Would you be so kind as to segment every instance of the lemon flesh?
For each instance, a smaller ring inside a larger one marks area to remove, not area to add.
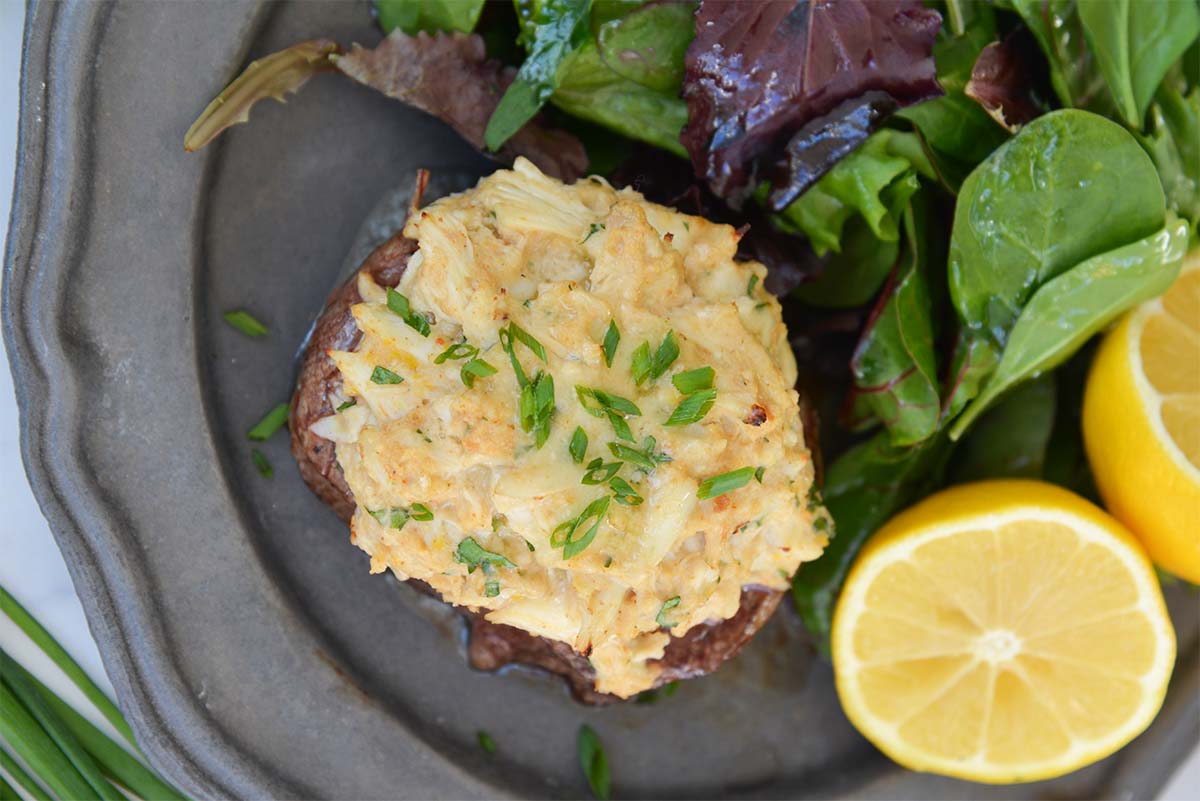
[[[1094,361],[1085,392],[1083,423],[1085,445],[1096,482],[1106,507],[1141,540],[1156,564],[1194,583],[1200,583],[1200,251],[1187,257],[1180,276],[1164,295],[1141,305],[1127,316],[1104,339]]]
[[[1111,754],[1143,730],[1160,708],[1174,660],[1174,636],[1151,564],[1134,538],[1110,517],[1075,495],[1039,481],[981,482],[944,491],[894,518],[874,536],[852,569],[837,607],[833,629],[833,657],[839,695],[851,722],[891,758],[909,768],[990,783],[1013,783],[1062,775]]]

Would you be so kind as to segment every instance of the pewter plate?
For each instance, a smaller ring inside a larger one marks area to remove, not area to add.
[[[581,707],[549,676],[521,669],[491,676],[467,669],[457,617],[384,576],[372,576],[338,520],[307,492],[281,434],[264,446],[276,476],[264,480],[252,467],[244,431],[291,390],[297,350],[326,295],[356,254],[386,235],[415,168],[433,168],[442,192],[466,185],[491,167],[438,122],[332,75],[319,76],[287,105],[256,108],[254,120],[198,155],[183,153],[182,134],[203,105],[248,59],[316,35],[370,44],[378,40],[365,3],[164,3],[39,3],[29,12],[24,55],[17,194],[5,263],[3,321],[21,406],[23,453],[34,489],[61,545],[123,707],[155,765],[195,797],[294,798],[413,798],[578,797],[586,794],[575,756],[575,733],[584,721],[602,734],[618,797],[1060,798],[1152,796],[1199,735],[1195,596],[1172,592],[1182,659],[1166,706],[1152,729],[1115,757],[1058,781],[1005,788],[986,787],[900,771],[854,733],[838,707],[828,664],[818,657],[787,607],[738,659],[654,706]],[[250,341],[222,323],[221,312],[244,305],[270,325],[270,337]],[[480,728],[492,733],[500,750],[490,757],[475,744]]]

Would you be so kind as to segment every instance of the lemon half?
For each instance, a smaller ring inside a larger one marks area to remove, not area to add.
[[[1105,506],[1142,541],[1155,563],[1193,583],[1200,583],[1200,250],[1187,256],[1180,275],[1164,295],[1143,304],[1128,315],[1104,338],[1087,380],[1083,412],[1083,430],[1089,461]]]
[[[1106,513],[1062,488],[1035,481],[986,481],[945,490],[893,518],[870,541],[851,570],[837,606],[831,637],[838,694],[850,721],[881,750],[905,767],[988,783],[1014,783],[1061,775],[1108,756],[1146,728],[1161,706],[1174,661],[1175,638],[1152,565],[1134,537]]]

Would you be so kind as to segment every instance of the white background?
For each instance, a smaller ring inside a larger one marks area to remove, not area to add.
[[[95,680],[111,694],[111,689],[61,556],[27,484],[19,453],[17,413],[11,377],[0,341],[0,582],[47,627]],[[15,155],[18,108],[18,83],[24,7],[20,0],[0,0],[0,217],[7,229]],[[0,618],[0,644],[82,711],[86,705],[68,682],[60,678],[12,624]],[[1200,798],[1200,753],[1195,754],[1173,780],[1162,797],[1170,801]],[[100,726],[104,723],[94,712],[88,716]]]

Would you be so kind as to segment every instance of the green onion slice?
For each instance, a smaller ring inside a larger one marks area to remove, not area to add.
[[[387,306],[394,313],[402,318],[407,325],[425,337],[430,335],[430,323],[428,317],[424,314],[418,313],[412,310],[411,305],[407,297],[392,288],[387,288]]]
[[[690,394],[679,403],[665,422],[664,426],[680,426],[697,422],[705,417],[714,404],[717,393],[717,389],[707,389]]]
[[[257,449],[251,449],[251,455],[253,463],[262,476],[269,478],[273,476],[273,467],[265,455]]]
[[[468,565],[468,573],[473,573],[475,569],[483,565],[492,565],[509,568],[516,568],[515,564],[502,554],[488,551],[481,546],[470,536],[460,542],[453,558],[455,562]]]
[[[674,596],[663,603],[656,617],[656,623],[662,628],[668,629],[674,627],[678,623],[667,620],[666,613],[670,610],[680,605],[681,600],[680,596]]]
[[[607,512],[610,502],[610,496],[605,495],[591,502],[578,517],[560,524],[551,535],[550,542],[552,547],[564,547],[563,559],[569,559],[577,555],[587,548],[594,539]],[[588,522],[592,523],[581,536],[575,536]]]
[[[569,445],[569,452],[573,460],[577,464],[581,464],[585,458],[588,446],[588,438],[586,433],[581,426],[577,426],[572,435]]]
[[[679,373],[672,377],[672,383],[681,394],[688,395],[699,391],[711,389],[716,372],[710,365]]]
[[[581,481],[584,485],[597,485],[606,483],[618,473],[622,466],[622,462],[605,462],[598,456],[587,464],[586,472]]]
[[[398,530],[402,530],[407,523],[410,517],[409,511],[402,507],[388,507],[374,510],[368,509],[368,513],[379,523],[384,526]]]
[[[421,522],[427,522],[434,519],[434,514],[425,504],[415,503],[410,508],[410,512],[412,519]]]
[[[247,434],[248,438],[253,441],[264,441],[268,439],[277,431],[286,424],[290,406],[286,403],[281,403],[276,406],[261,419]]]
[[[498,372],[496,368],[486,361],[478,358],[472,358],[462,365],[460,372],[460,377],[464,385],[469,388],[473,388],[476,379],[490,376]]]
[[[615,320],[611,320],[603,338],[602,347],[605,359],[606,366],[611,368],[613,361],[620,339],[620,333]]]
[[[752,274],[748,281],[746,295],[752,297],[755,289],[759,281],[759,276],[756,274]]]
[[[252,337],[261,337],[269,333],[267,327],[245,310],[234,310],[224,313],[223,317],[228,324],[247,336]]]
[[[755,467],[745,467],[705,479],[700,483],[697,496],[701,500],[711,499],[740,488],[746,485],[754,475]]]
[[[344,402],[337,406],[335,411],[339,413],[353,407],[357,405],[357,399],[353,398]]]
[[[614,499],[619,503],[629,506],[634,506],[642,504],[644,499],[626,480],[618,476],[614,476],[608,483],[614,494]]]
[[[375,366],[370,377],[371,382],[378,385],[396,385],[401,383],[405,380],[400,375],[382,366]]]
[[[611,794],[611,784],[609,767],[604,749],[596,733],[588,725],[581,725],[577,741],[578,753],[582,770],[594,797],[603,801],[608,801]]]
[[[434,359],[434,363],[439,365],[448,360],[456,360],[473,357],[479,352],[478,348],[465,342],[459,342],[451,345],[447,348]]]

